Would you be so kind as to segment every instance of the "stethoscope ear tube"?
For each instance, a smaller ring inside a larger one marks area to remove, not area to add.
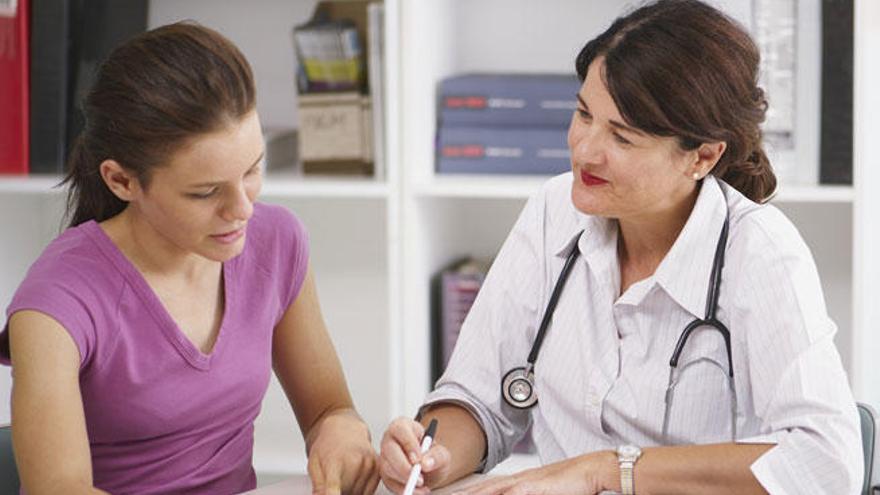
[[[535,385],[534,365],[536,361],[560,295],[573,266],[579,254],[577,243],[584,231],[582,230],[578,235],[567,258],[562,270],[553,290],[528,357],[526,366],[515,368],[506,373],[501,382],[501,390],[502,396],[507,404],[518,409],[527,409],[533,407],[538,401]]]
[[[551,294],[551,297],[546,308],[533,344],[527,359],[528,367],[533,367],[536,361],[548,328],[563,288],[574,264],[579,254],[579,250],[577,244],[584,231],[582,229],[572,247],[572,251],[567,258],[559,277]]]
[[[725,343],[729,376],[733,377],[732,355],[729,330],[716,318],[721,282],[721,274],[724,264],[724,255],[729,228],[729,218],[725,218],[721,233],[717,244],[712,267],[706,302],[706,313],[704,319],[696,319],[687,325],[679,337],[669,362],[671,370],[677,366],[685,345],[693,331],[702,326],[706,326],[716,330],[722,335]]]

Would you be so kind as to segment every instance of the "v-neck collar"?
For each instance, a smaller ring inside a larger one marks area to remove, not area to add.
[[[149,285],[143,275],[123,253],[98,223],[93,220],[82,225],[85,231],[93,240],[101,252],[123,276],[149,311],[165,337],[186,361],[196,369],[207,371],[211,368],[212,357],[222,351],[227,322],[234,300],[234,284],[230,283],[234,269],[232,260],[222,263],[222,280],[224,295],[224,308],[219,330],[210,353],[205,354],[185,335],[155,292]]]

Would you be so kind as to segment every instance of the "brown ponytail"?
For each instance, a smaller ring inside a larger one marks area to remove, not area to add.
[[[727,148],[712,172],[755,202],[765,202],[776,190],[776,178],[763,147],[760,125],[765,118],[767,103],[763,92],[757,85],[759,50],[743,28],[718,10],[698,0],[658,0],[614,21],[610,27],[582,49],[576,60],[576,70],[583,81],[591,62],[602,55],[605,59],[604,81],[623,119],[630,125],[657,136],[676,136],[684,150],[696,149],[701,143],[725,141]]]
[[[76,140],[68,158],[68,174],[64,182],[70,184],[68,200],[68,216],[71,227],[93,219],[100,221],[114,216],[124,210],[127,204],[111,192],[104,182],[100,174],[98,165],[89,152],[88,147],[84,142],[85,136],[81,134]],[[71,215],[71,206],[74,207]]]
[[[731,163],[731,160],[719,161],[712,173],[719,177],[753,201],[761,203],[769,200],[776,191],[777,180],[765,151],[759,145],[753,146],[751,155],[743,161]]]
[[[215,31],[193,23],[185,22],[160,27],[133,38],[114,50],[100,67],[94,84],[83,101],[84,129],[75,142],[68,159],[68,171],[63,183],[69,186],[66,218],[72,227],[90,220],[103,221],[121,212],[128,205],[110,191],[100,174],[100,164],[111,158],[136,176],[143,187],[148,187],[152,170],[166,163],[170,155],[195,137],[223,129],[247,115],[255,106],[255,92],[251,68],[241,52],[227,39]]]

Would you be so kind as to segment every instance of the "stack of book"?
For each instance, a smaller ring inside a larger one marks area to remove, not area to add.
[[[8,0],[0,0],[0,174],[60,174],[64,172],[67,155],[72,142],[83,128],[84,118],[79,107],[80,101],[92,86],[99,65],[117,45],[147,28],[149,0]]]
[[[384,119],[383,104],[384,40],[384,5],[380,2],[356,2],[344,0],[321,0],[317,5],[311,20],[294,29],[294,43],[298,60],[297,76],[299,129],[298,136],[299,159],[305,174],[328,175],[371,175],[378,179],[384,178]]]
[[[434,306],[434,350],[432,362],[432,377],[435,382],[444,371],[457,341],[462,325],[474,302],[488,270],[488,263],[476,260],[471,257],[458,261],[441,271],[435,279],[434,285],[435,289]]]
[[[301,93],[335,91],[361,90],[365,77],[363,52],[357,29],[351,20],[316,20],[294,29],[294,43],[299,62],[298,85]]]
[[[853,130],[854,84],[854,7],[853,0],[822,0],[822,35],[821,116],[820,166],[819,180],[823,184],[838,184],[853,185]]]
[[[451,77],[441,82],[440,91],[436,169],[438,173],[501,174],[526,174],[553,175],[569,170],[570,164],[566,137],[567,129],[576,106],[576,97],[580,84],[575,75],[549,74],[474,74]]]
[[[467,258],[455,262],[440,272],[433,280],[433,337],[432,382],[436,382],[445,370],[456,344],[463,324],[481,288],[489,268],[489,262]],[[524,437],[514,446],[513,451],[517,453],[535,453],[535,448],[531,438],[531,428]]]
[[[28,5],[28,0],[0,0],[0,110],[0,166],[0,174],[24,174],[28,172],[29,155],[28,140],[28,96],[29,90],[28,75],[28,44],[29,40]]]

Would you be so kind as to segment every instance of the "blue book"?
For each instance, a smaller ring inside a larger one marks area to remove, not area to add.
[[[567,132],[565,128],[470,127],[444,126],[439,131],[436,154],[436,171],[441,174],[500,174],[555,175],[570,170],[570,155],[567,143]]]
[[[439,91],[439,117],[441,126],[463,125],[484,126],[567,127],[576,108],[576,96],[581,84],[575,74],[472,74],[452,77],[441,81]]]

